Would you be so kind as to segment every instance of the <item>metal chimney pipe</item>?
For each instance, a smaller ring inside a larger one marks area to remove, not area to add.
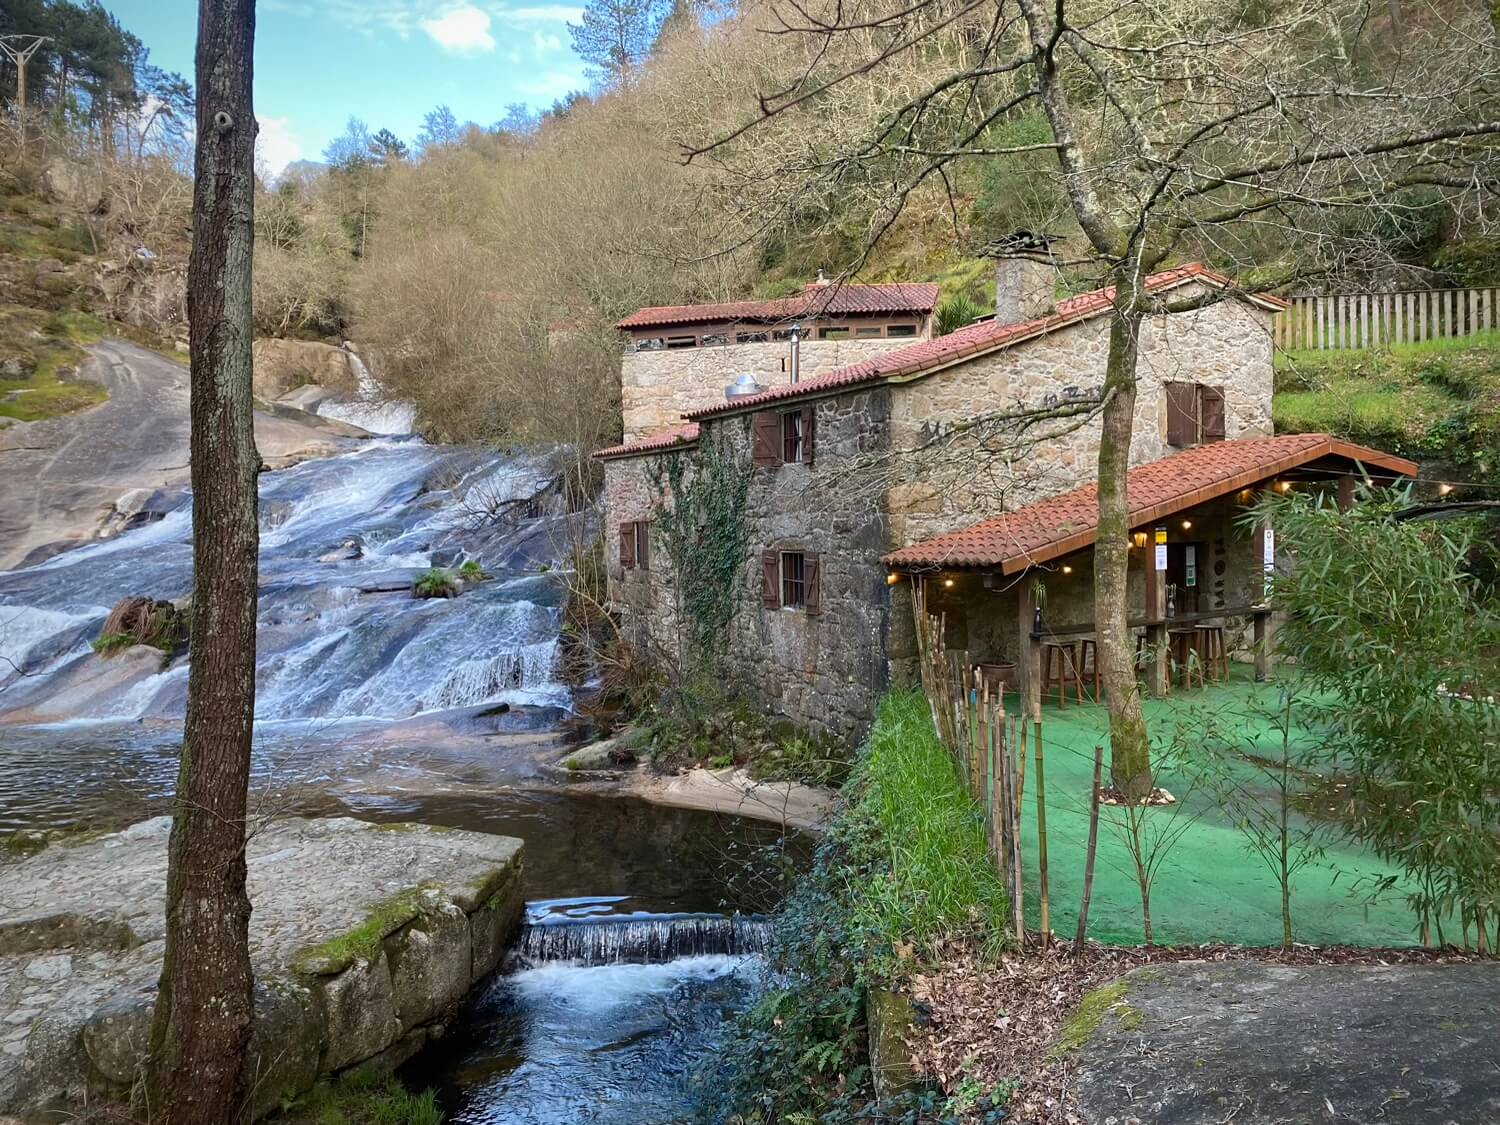
[[[800,375],[800,344],[801,328],[799,323],[794,323],[790,330],[790,380],[792,384],[798,383]]]

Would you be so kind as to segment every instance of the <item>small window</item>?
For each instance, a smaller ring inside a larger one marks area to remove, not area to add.
[[[883,334],[883,329],[879,326],[863,326],[856,329],[856,336],[860,338],[880,338]]]
[[[847,326],[829,326],[818,329],[818,339],[841,339],[848,338],[851,334],[851,329]]]
[[[649,521],[629,521],[619,525],[619,553],[620,563],[623,570],[650,570],[650,562]]]
[[[1220,389],[1202,384],[1170,381],[1164,384],[1166,407],[1166,439],[1168,444],[1183,448],[1221,440],[1226,437],[1224,396]]]
[[[800,463],[803,459],[803,416],[801,410],[793,412],[783,413],[781,417],[783,463]]]
[[[666,348],[673,349],[692,348],[697,346],[697,336],[673,336],[666,338]]]
[[[770,338],[769,334],[765,332],[744,332],[736,334],[735,342],[741,344],[748,343],[762,343],[769,342]]]
[[[893,324],[886,327],[886,335],[889,337],[915,337],[917,334],[917,326],[909,324]]]
[[[666,346],[664,338],[658,337],[648,338],[637,339],[634,346],[637,351],[650,351],[661,350]]]
[[[728,336],[724,334],[708,334],[701,337],[701,346],[718,346],[727,345],[728,341]]]
[[[803,609],[806,604],[806,589],[805,580],[806,560],[803,552],[782,552],[780,557],[781,561],[781,608]]]
[[[792,332],[788,329],[778,329],[773,332],[773,338],[777,341],[789,341],[792,337]]]

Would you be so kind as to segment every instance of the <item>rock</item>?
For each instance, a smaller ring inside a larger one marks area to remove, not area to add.
[[[1500,963],[1281,966],[1250,961],[1165,963],[1139,968],[1123,976],[1123,1000],[1088,1033],[1073,1062],[1074,1088],[1085,1120],[1094,1125],[1134,1119],[1196,1125],[1226,1122],[1381,1122],[1385,1125],[1500,1121],[1500,1081],[1494,1066],[1495,1043],[1500,1040],[1500,1007],[1494,1000],[1500,981]]]
[[[189,634],[189,624],[170,601],[155,601],[142,597],[126,597],[117,602],[106,619],[100,633],[101,638],[129,637],[129,644],[146,645],[169,652],[186,641]],[[111,655],[114,650],[105,650],[102,655]]]
[[[882,1098],[889,1098],[914,1088],[917,1082],[907,1038],[914,1019],[914,1011],[910,1000],[900,993],[872,988],[867,995],[866,1005],[871,1073],[877,1094]]]
[[[634,764],[636,758],[632,751],[616,739],[605,739],[577,749],[565,758],[562,763],[564,768],[572,771],[605,770]]]
[[[269,338],[255,340],[253,347],[254,369],[253,393],[259,398],[276,399],[296,388],[311,384],[342,394],[353,395],[358,392],[357,382],[350,368],[347,352],[331,345],[306,341]]]
[[[337,975],[318,979],[317,987],[320,992],[325,1013],[327,1042],[321,1069],[325,1072],[335,1072],[380,1053],[400,1036],[402,1029],[396,1011],[390,968],[385,952],[382,948],[371,960],[358,960]]]
[[[29,377],[35,366],[34,362],[15,357],[10,357],[0,361],[0,378],[20,380]]]
[[[363,557],[363,548],[359,539],[355,538],[344,539],[339,547],[320,556],[318,561],[324,563],[358,560]]]
[[[456,547],[434,549],[430,555],[432,566],[439,568],[449,569],[458,567],[464,560],[466,556],[462,548]]]
[[[453,1009],[466,994],[471,982],[471,948],[468,915],[451,903],[438,903],[395,934],[386,938],[384,944],[390,967],[396,1012],[404,1033]]]
[[[491,971],[519,925],[523,901],[517,839],[417,825],[372,825],[345,818],[275,821],[258,829],[247,850],[256,1015],[251,1047],[256,1115],[263,1115],[310,1086],[317,1077],[364,1063],[395,1066],[443,1028],[481,971]],[[162,816],[99,839],[57,846],[0,867],[0,1073],[0,1113],[66,1112],[129,1095],[142,1066],[165,942],[162,905],[170,819]]]

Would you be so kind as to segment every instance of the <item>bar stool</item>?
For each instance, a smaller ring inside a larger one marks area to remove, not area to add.
[[[1201,624],[1196,627],[1198,653],[1210,678],[1227,680],[1229,672],[1224,626],[1220,625],[1211,625]]]
[[[1054,686],[1057,690],[1059,708],[1064,707],[1067,688],[1071,684],[1075,686],[1077,702],[1081,705],[1084,701],[1082,680],[1077,660],[1077,652],[1074,643],[1053,641],[1042,643],[1042,681],[1040,694],[1043,699]]]
[[[1198,651],[1198,630],[1191,628],[1169,629],[1169,638],[1172,661],[1180,670],[1182,687],[1186,689],[1191,688],[1195,673],[1200,687],[1206,686],[1202,660]]]
[[[1098,663],[1098,650],[1096,637],[1089,636],[1080,639],[1078,660],[1080,676],[1086,676],[1092,679],[1093,697],[1096,703],[1101,699],[1101,675]]]

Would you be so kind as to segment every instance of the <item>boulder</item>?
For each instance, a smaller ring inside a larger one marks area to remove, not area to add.
[[[171,601],[155,601],[142,597],[126,597],[117,602],[106,619],[100,634],[101,638],[128,637],[131,644],[146,645],[170,652],[186,640],[189,632],[189,624]]]
[[[327,1042],[322,1067],[323,1072],[336,1072],[378,1054],[400,1037],[402,1029],[397,1013],[389,963],[383,947],[370,959],[359,959],[337,974],[316,979],[326,1017]]]
[[[471,964],[470,928],[467,914],[453,903],[438,901],[418,918],[384,940],[384,945],[390,968],[396,1013],[404,1033],[419,1025],[430,1022],[455,1007],[467,993],[470,984]]]
[[[358,390],[357,381],[350,367],[347,353],[334,346],[315,342],[272,338],[264,338],[254,341],[254,365],[253,392],[257,397],[269,400],[276,399],[297,388],[311,384],[345,395],[355,395]]]

